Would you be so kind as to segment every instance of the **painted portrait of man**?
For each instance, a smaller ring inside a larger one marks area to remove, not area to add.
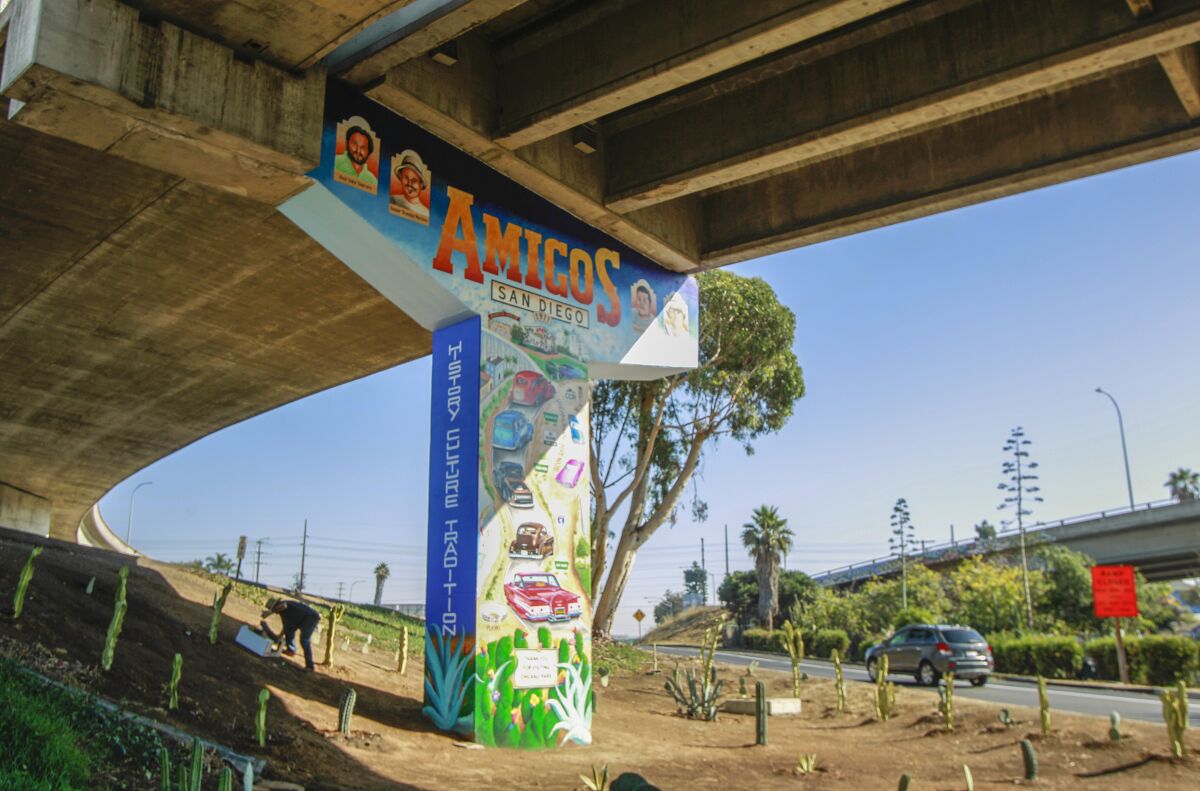
[[[391,158],[391,178],[389,190],[389,213],[427,225],[430,217],[430,194],[432,175],[419,154],[409,148]]]
[[[367,121],[360,116],[353,116],[337,124],[337,148],[334,160],[333,175],[335,181],[354,187],[373,194],[377,193],[378,181],[379,141]]]

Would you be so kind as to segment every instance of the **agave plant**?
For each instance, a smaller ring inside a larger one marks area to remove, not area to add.
[[[424,688],[427,702],[421,712],[432,721],[437,728],[446,731],[452,730],[461,734],[470,734],[473,729],[473,716],[459,716],[468,691],[464,674],[473,657],[472,651],[464,651],[461,643],[456,646],[454,639],[426,631],[426,668]]]
[[[566,739],[584,745],[591,744],[590,726],[592,713],[592,708],[588,686],[579,668],[569,662],[558,664],[559,669],[565,672],[564,681],[554,692],[548,704],[559,720],[551,730],[551,734],[564,730]]]

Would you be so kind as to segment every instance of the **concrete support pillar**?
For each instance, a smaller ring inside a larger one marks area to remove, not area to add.
[[[51,522],[51,505],[50,500],[0,482],[0,527],[31,533],[48,538]]]
[[[0,93],[10,100],[9,117],[16,122],[162,171],[265,202],[279,203],[308,184],[302,176],[318,162],[325,76],[315,68],[300,77],[258,62],[245,62],[227,48],[172,25],[143,17],[136,9],[112,0],[15,0],[5,48]],[[63,185],[63,189],[84,188],[80,185]]]
[[[438,727],[472,735],[479,744],[534,749],[591,741],[591,631],[588,463],[588,387],[586,365],[568,356],[514,343],[510,332],[482,328],[477,316],[434,333],[426,656],[428,665],[425,712]]]

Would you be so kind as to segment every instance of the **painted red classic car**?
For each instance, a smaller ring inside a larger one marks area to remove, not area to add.
[[[562,589],[556,576],[552,574],[539,572],[517,573],[512,582],[505,584],[504,588],[507,601],[511,609],[522,619],[528,621],[564,621],[580,616],[582,611],[578,594]]]

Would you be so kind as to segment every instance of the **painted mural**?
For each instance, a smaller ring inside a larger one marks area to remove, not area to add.
[[[585,362],[573,354],[564,329],[537,322],[517,321],[506,331],[481,331],[480,474],[483,492],[480,499],[475,680],[475,737],[485,745],[537,748],[589,743],[592,708],[589,515],[588,424],[589,389]]]

